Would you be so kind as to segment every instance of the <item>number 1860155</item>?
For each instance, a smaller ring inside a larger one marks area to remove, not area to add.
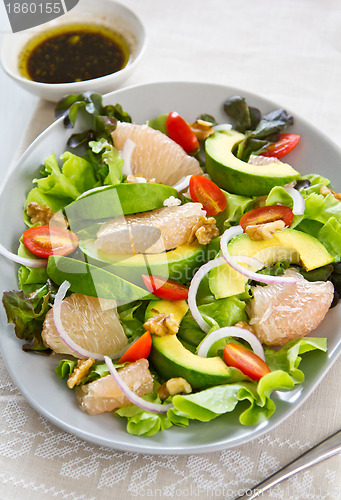
[[[40,3],[28,2],[20,3],[16,2],[14,3],[7,3],[6,7],[8,14],[24,14],[28,13],[32,14],[36,13],[43,14],[58,14],[62,12],[62,7],[61,3],[53,2]]]

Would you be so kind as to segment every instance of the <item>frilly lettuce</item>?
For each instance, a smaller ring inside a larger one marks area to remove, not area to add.
[[[265,350],[266,361],[271,371],[272,370],[283,370],[291,376],[295,384],[303,383],[304,379],[304,374],[298,367],[302,359],[300,355],[309,351],[318,350],[326,352],[327,350],[327,338],[322,338],[306,337],[292,340],[278,351],[267,348]]]
[[[104,185],[114,185],[119,184],[122,180],[122,169],[124,162],[120,157],[118,152],[106,139],[102,139],[98,141],[92,141],[88,143],[91,148],[93,153],[97,154],[102,152],[102,160],[103,164],[107,166],[107,173],[105,178],[103,182]]]
[[[18,271],[18,275],[19,287],[25,294],[29,294],[42,287],[47,283],[48,277],[47,273],[46,268],[35,268],[31,267],[21,266]],[[30,252],[24,245],[21,240],[18,250],[18,255],[21,257],[32,259],[38,258]]]
[[[189,418],[205,422],[213,419],[223,414],[234,410],[239,401],[248,400],[251,405],[239,415],[239,420],[242,425],[255,425],[269,418],[274,412],[276,408],[274,402],[270,399],[271,393],[275,390],[290,390],[294,385],[292,378],[284,371],[278,370],[264,376],[258,384],[251,382],[242,382],[217,386],[205,390],[195,394],[174,396],[172,400],[175,408],[180,411]],[[172,414],[172,409],[169,409],[168,414]]]
[[[174,417],[174,421],[173,423],[167,414],[160,414],[147,411],[135,405],[130,405],[121,408],[115,412],[119,417],[125,417],[128,419],[127,428],[128,433],[136,435],[152,436],[158,432],[171,427],[176,421],[178,425],[183,426],[188,425],[188,418]],[[161,402],[160,398],[151,393],[142,397],[147,401],[160,404]]]
[[[303,179],[309,179],[311,183],[309,187],[299,189],[305,201],[305,208],[304,215],[295,215],[291,227],[309,234],[319,239],[335,260],[341,260],[341,203],[331,194],[324,196],[319,193],[322,186],[328,186],[331,182],[322,176],[311,174],[301,178]],[[288,206],[292,208],[293,204],[293,200],[282,186],[276,186],[270,192],[266,201],[266,206],[279,204]]]
[[[119,416],[128,418],[127,431],[132,434],[150,436],[173,425],[188,426],[190,420],[198,420],[202,422],[207,422],[223,414],[234,411],[239,402],[249,401],[249,406],[240,413],[239,420],[242,425],[257,425],[270,417],[275,412],[276,407],[271,395],[274,390],[289,390],[304,380],[304,374],[298,369],[301,359],[300,355],[311,350],[326,351],[326,339],[320,338],[301,338],[293,341],[277,351],[266,349],[266,355],[269,366],[272,371],[263,377],[258,383],[251,381],[245,381],[217,386],[190,395],[177,395],[167,399],[166,403],[172,402],[174,407],[169,409],[166,415],[155,414],[144,410],[134,405],[127,406],[116,411]],[[148,401],[161,402],[154,393],[143,397]]]
[[[28,193],[26,205],[30,202],[37,202],[42,205],[48,205],[52,211],[57,212],[76,199],[81,194],[97,185],[97,180],[94,169],[91,163],[84,159],[69,152],[61,154],[62,166],[60,169],[55,153],[51,155],[45,160],[42,172],[44,177],[33,180],[38,185]]]

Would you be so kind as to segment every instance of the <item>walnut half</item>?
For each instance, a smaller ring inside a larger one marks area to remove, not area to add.
[[[273,234],[277,231],[282,231],[285,227],[284,221],[280,219],[273,222],[262,224],[248,225],[245,230],[246,234],[248,235],[250,239],[257,241],[262,240],[268,240],[273,238]]]
[[[245,321],[239,321],[233,326],[238,327],[247,330],[254,334],[255,334],[255,330],[252,325],[251,325]]]
[[[87,375],[90,368],[95,362],[94,358],[89,358],[87,359],[78,360],[78,361],[77,365],[70,376],[67,382],[68,387],[71,389],[75,386],[79,384],[83,378]]]
[[[161,400],[165,400],[170,396],[183,393],[188,394],[192,392],[192,386],[183,378],[179,377],[177,378],[172,378],[163,384],[158,388],[158,394]]]
[[[174,335],[178,332],[179,328],[179,324],[175,319],[172,313],[168,315],[164,313],[162,313],[148,319],[144,324],[143,327],[152,334],[159,336],[163,336],[169,334]]]
[[[330,194],[332,194],[336,200],[341,201],[341,193],[338,193],[330,189],[323,185],[322,185],[320,189],[320,194],[324,196],[325,197],[329,195]]]
[[[50,224],[56,227],[68,228],[68,223],[62,212],[53,212],[47,205],[43,205],[43,206],[36,202],[29,202],[26,209],[27,214],[30,218],[32,224],[39,223],[44,226]]]
[[[191,231],[191,234],[188,240],[187,244],[192,244],[196,238],[201,245],[205,245],[211,242],[215,237],[219,236],[219,231],[216,225],[216,221],[214,217],[205,218],[207,217],[201,217],[199,221],[194,225]]]
[[[193,123],[189,123],[189,125],[192,130],[199,141],[203,141],[207,139],[210,136],[214,134],[214,130],[212,127],[212,123],[204,120],[198,119]]]

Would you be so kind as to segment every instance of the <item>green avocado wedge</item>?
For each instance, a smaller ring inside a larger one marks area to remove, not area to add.
[[[152,349],[149,358],[152,365],[160,376],[166,380],[175,377],[181,377],[187,380],[193,389],[202,389],[217,385],[236,382],[242,380],[250,380],[237,369],[232,367],[228,367],[220,357],[216,357],[206,358],[195,355],[183,346],[176,335],[167,335],[160,337],[152,334]]]
[[[165,185],[153,183],[122,183],[111,186],[106,186],[94,189],[84,194],[72,203],[65,207],[65,212],[72,230],[77,229],[77,223],[84,220],[95,221],[95,220],[111,218],[152,210],[163,207],[163,201],[172,196],[177,197],[178,193],[174,188]]]
[[[245,138],[244,134],[231,130],[232,131],[217,132],[207,139],[205,143],[206,169],[212,180],[222,188],[231,193],[246,196],[260,196],[268,194],[274,186],[287,184],[298,178],[300,174],[288,164],[284,163],[273,163],[266,165],[253,165],[245,162],[237,158],[233,153],[235,146]]]
[[[138,285],[143,285],[142,274],[151,274],[161,276],[172,279],[184,284],[190,281],[195,271],[206,262],[206,247],[196,243],[189,245],[182,245],[173,250],[166,252],[151,254],[138,254],[134,255],[122,254],[107,254],[97,251],[94,239],[84,241],[80,241],[79,245],[82,251],[87,255],[89,262],[99,267],[109,266],[111,272],[122,278]]]
[[[231,241],[228,246],[228,250],[231,255],[246,255],[257,259],[264,263],[264,266],[270,266],[279,261],[284,260],[288,260],[292,263],[301,265],[307,271],[319,268],[333,262],[333,258],[319,240],[308,234],[294,229],[287,228],[282,231],[275,233],[272,239],[256,241],[250,239],[245,233],[238,236]],[[213,269],[209,274],[209,286],[216,299],[224,298],[244,292],[246,284],[248,280],[245,276],[234,270],[228,264],[224,264]]]
[[[143,299],[149,300],[156,298],[150,294],[146,290],[124,280],[103,268],[99,268],[85,262],[68,257],[58,256],[49,256],[47,270],[48,277],[60,286],[66,280],[70,282],[70,291],[96,297],[107,299],[115,299],[121,304]]]
[[[163,313],[168,315],[172,314],[179,326],[181,322],[188,310],[188,305],[186,300],[167,300],[161,299],[156,301],[150,302],[146,309],[145,314],[145,321],[159,314]]]

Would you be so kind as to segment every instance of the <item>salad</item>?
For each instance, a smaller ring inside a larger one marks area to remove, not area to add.
[[[305,380],[299,366],[302,354],[312,350],[327,351],[327,339],[308,336],[323,320],[329,309],[337,303],[340,288],[341,220],[341,196],[332,189],[329,180],[317,174],[303,175],[285,162],[285,155],[300,144],[300,136],[286,132],[294,120],[282,109],[265,115],[236,95],[223,103],[228,123],[217,124],[211,115],[201,114],[189,124],[173,110],[138,126],[120,105],[103,106],[101,96],[92,93],[64,98],[55,109],[70,129],[81,113],[91,115],[92,129],[70,136],[67,150],[58,160],[54,154],[44,160],[40,175],[27,195],[23,218],[28,228],[21,237],[17,256],[2,248],[0,252],[21,265],[18,272],[19,290],[6,290],[2,298],[9,322],[15,325],[15,335],[24,341],[23,350],[44,354],[56,353],[56,373],[74,393],[81,409],[92,415],[108,411],[126,420],[128,433],[149,436],[172,426],[189,426],[191,420],[209,421],[225,413],[237,411],[241,425],[255,425],[271,417],[275,410],[271,392],[291,389]]]

